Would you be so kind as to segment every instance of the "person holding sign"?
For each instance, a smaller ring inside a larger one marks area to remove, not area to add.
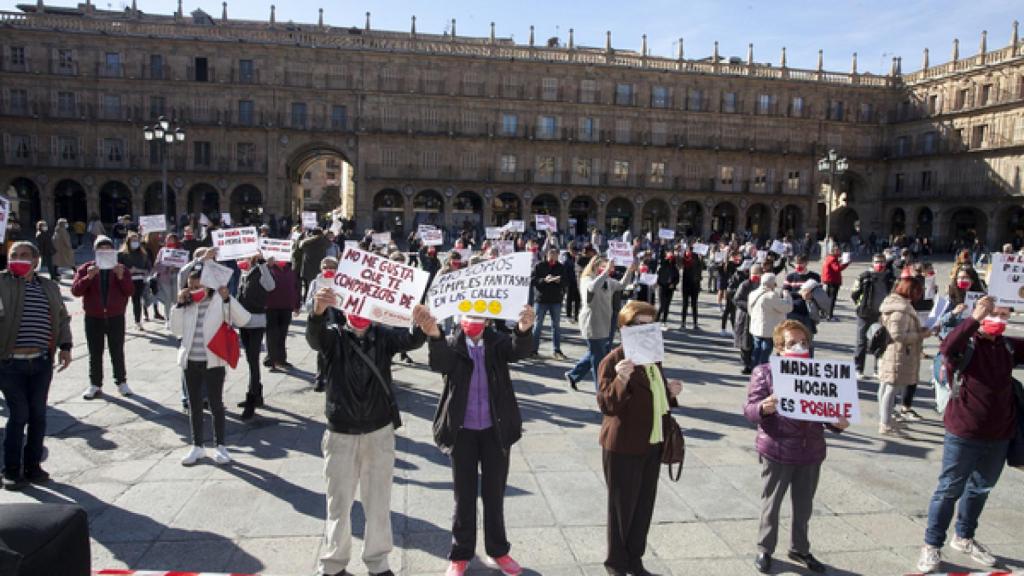
[[[687,245],[678,264],[682,271],[682,304],[680,329],[685,329],[688,306],[692,311],[693,330],[698,330],[698,299],[701,289],[701,282],[704,266],[703,258],[693,253],[692,246]]]
[[[169,315],[170,309],[176,300],[178,291],[177,284],[177,277],[180,270],[188,261],[188,253],[179,245],[177,233],[170,233],[166,235],[164,246],[157,251],[154,268],[156,274],[157,294],[158,301],[163,303],[165,312]],[[161,315],[156,315],[157,320],[165,317]]]
[[[835,424],[792,419],[779,414],[779,403],[774,394],[772,372],[769,364],[761,364],[753,370],[748,386],[744,415],[749,421],[757,426],[756,447],[761,465],[763,483],[760,523],[755,566],[760,573],[769,573],[778,537],[780,510],[787,493],[790,492],[792,507],[792,523],[791,546],[788,557],[815,572],[824,572],[826,567],[810,553],[809,525],[822,462],[826,457],[825,427],[838,433],[844,431],[850,423],[844,416],[840,416]],[[775,354],[783,357],[808,358],[811,334],[805,325],[795,320],[786,320],[773,329],[772,338]]]
[[[956,509],[958,513],[955,534],[950,544],[953,549],[971,556],[974,561],[986,567],[995,566],[996,560],[984,545],[975,540],[975,533],[989,494],[997,483],[1006,462],[1009,442],[1017,433],[1020,414],[1015,396],[1012,370],[1024,362],[1024,339],[1003,336],[1012,309],[997,306],[993,298],[987,296],[978,300],[971,314],[943,340],[939,350],[944,356],[962,365],[958,393],[951,397],[944,414],[945,431],[942,464],[936,488],[930,500],[927,527],[917,569],[926,573],[938,568],[949,525]]]
[[[391,328],[353,314],[343,314],[337,309],[342,303],[330,287],[324,287],[315,292],[313,309],[308,318],[305,335],[309,347],[325,355],[327,428],[321,443],[325,461],[327,515],[325,540],[317,568],[321,575],[345,574],[351,558],[351,508],[358,488],[365,517],[364,545],[362,558],[372,576],[392,575],[387,557],[393,548],[390,510],[395,454],[395,430],[402,425],[392,378],[392,359],[395,354],[420,348],[427,338],[423,331],[429,326],[438,329],[425,306],[417,305],[413,310],[414,330]]]
[[[577,362],[573,369],[565,373],[564,377],[572,389],[577,390],[577,384],[589,371],[593,377],[595,393],[599,390],[598,366],[607,353],[610,340],[608,335],[613,333],[614,323],[614,300],[632,280],[636,269],[636,262],[630,265],[621,281],[613,279],[614,263],[596,254],[590,260],[580,276],[580,286],[583,297],[579,325],[581,336],[586,340],[587,354]]]
[[[683,388],[680,381],[666,378],[660,363],[637,365],[625,355],[624,346],[618,346],[601,361],[598,372],[600,383],[597,401],[603,416],[600,438],[602,449],[604,475],[607,486],[607,553],[604,565],[609,574],[615,576],[650,576],[642,562],[655,505],[663,445],[663,418],[670,418],[669,409],[678,405],[676,398]],[[657,312],[653,305],[635,300],[627,303],[618,314],[619,328],[654,323]]]
[[[880,323],[887,331],[892,341],[886,348],[880,362],[878,395],[879,409],[879,434],[889,436],[906,436],[901,422],[893,417],[896,392],[903,393],[907,387],[918,383],[921,358],[923,353],[923,340],[933,333],[929,328],[923,327],[913,304],[924,296],[924,282],[922,278],[913,274],[912,269],[907,267],[890,295],[885,298],[880,308]]]
[[[842,248],[833,242],[830,253],[825,259],[822,266],[822,283],[826,285],[826,290],[830,303],[827,317],[829,321],[834,321],[834,309],[838,294],[842,284],[842,273],[850,264],[850,260],[842,261]]]
[[[124,352],[125,330],[125,311],[134,289],[132,279],[125,266],[118,262],[113,242],[109,237],[101,235],[94,242],[95,260],[85,263],[76,270],[71,290],[73,296],[81,298],[85,316],[85,330],[89,354],[89,374],[90,384],[82,397],[87,400],[95,399],[102,393],[104,340],[109,348],[115,381],[121,394],[127,396],[133,394],[127,384]]]
[[[142,318],[145,313],[145,320],[149,321],[148,312],[143,302],[143,296],[146,289],[146,279],[151,270],[150,258],[142,244],[140,236],[135,232],[128,232],[119,252],[118,260],[128,268],[133,284],[133,290],[131,298],[134,317],[137,331],[143,331]]]
[[[245,399],[239,406],[243,408],[241,419],[248,420],[254,417],[255,409],[264,407],[263,389],[261,382],[261,370],[259,359],[267,323],[267,302],[269,294],[277,287],[269,267],[273,263],[265,260],[259,254],[248,258],[237,261],[237,267],[241,271],[238,292],[238,301],[250,315],[250,321],[239,328],[239,334],[249,371],[249,382]]]

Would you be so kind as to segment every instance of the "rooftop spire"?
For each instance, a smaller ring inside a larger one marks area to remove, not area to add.
[[[365,24],[364,29],[368,31],[371,29],[370,19],[371,15],[371,14],[368,10],[365,14]]]
[[[684,40],[681,36],[678,40],[677,53],[677,60],[684,60]]]
[[[533,47],[535,43],[534,31],[535,29],[534,25],[530,25],[529,40],[529,47]]]
[[[275,24],[276,22],[276,6],[272,4],[270,8],[270,19],[269,21],[271,25]]]
[[[1012,24],[1011,45],[1012,46],[1011,51],[1012,55],[1016,56],[1018,53],[1018,21],[1014,20]]]
[[[787,65],[786,51],[786,47],[784,45],[781,50],[780,65],[781,68],[785,68]]]
[[[227,13],[227,2],[225,1],[226,2],[222,2],[222,20],[226,22],[228,18]]]
[[[953,41],[952,54],[952,61],[956,63],[959,59],[959,40],[955,37]]]
[[[852,53],[851,74],[855,75],[858,73],[857,68],[857,52]]]
[[[319,8],[318,26],[322,28],[324,26],[323,13],[324,12],[323,8]]]
[[[611,36],[611,31],[609,30],[607,31],[606,32],[606,47],[605,45],[606,52],[610,53],[612,51]]]
[[[574,42],[574,29],[570,27],[569,32],[568,48],[571,50],[575,49]]]
[[[753,44],[749,42],[748,46],[747,57],[747,64],[748,66],[752,66],[754,62],[753,61]]]
[[[457,34],[456,29],[456,19],[452,17],[451,22],[451,36],[454,40]]]
[[[643,33],[642,38],[642,50],[641,55],[645,57],[648,55],[648,50],[647,35]]]
[[[819,48],[818,52],[817,63],[817,71],[822,73],[823,69],[823,50]]]
[[[923,56],[922,69],[926,71],[929,67],[929,48],[924,48],[923,52]]]

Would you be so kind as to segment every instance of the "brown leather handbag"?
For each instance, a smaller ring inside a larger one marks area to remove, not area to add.
[[[685,440],[681,428],[671,414],[665,414],[663,417],[663,449],[661,461],[668,466],[669,477],[674,481],[678,481],[680,479],[685,458]]]

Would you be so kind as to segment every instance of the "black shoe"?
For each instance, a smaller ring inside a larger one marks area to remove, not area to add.
[[[370,573],[370,576],[394,576],[394,573],[390,570],[389,570],[379,573]]]
[[[29,483],[24,476],[18,475],[13,475],[5,473],[3,477],[4,478],[3,487],[9,491],[20,491],[27,487]]]
[[[788,558],[805,566],[813,572],[820,573],[824,573],[826,569],[824,565],[809,553],[803,554],[793,551],[789,551]]]
[[[658,576],[646,570],[642,564],[637,567],[631,570],[627,573],[631,576]]]
[[[243,421],[251,420],[255,414],[255,404],[253,396],[247,393],[247,398],[244,405],[243,411],[240,417]]]
[[[291,363],[286,361],[281,364],[285,367],[285,368],[289,370],[294,369],[294,365]]]
[[[351,576],[345,569],[340,572],[332,574],[322,573],[317,576]]]
[[[317,392],[324,392],[325,390],[325,382],[322,380],[320,380],[315,383],[314,391]]]
[[[605,566],[606,573],[610,576],[628,576],[627,572],[611,567]]]
[[[757,570],[761,573],[769,573],[771,568],[772,560],[771,555],[766,553],[758,553],[755,558],[754,565]]]
[[[34,467],[26,467],[24,478],[29,482],[35,484],[44,484],[50,480],[50,475],[38,465]]]
[[[752,368],[746,367],[745,367],[741,370],[741,374],[744,375],[750,375],[752,372]]]
[[[264,359],[262,363],[264,367],[270,367],[272,366],[272,362],[269,356]]]
[[[564,377],[569,385],[573,390],[578,391],[577,385],[577,381],[573,379],[570,372],[565,372]]]

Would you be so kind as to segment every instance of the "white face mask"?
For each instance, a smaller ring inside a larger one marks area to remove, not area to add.
[[[128,244],[130,244],[131,249],[135,250],[139,248],[140,247],[140,243],[137,241],[132,241]]]
[[[809,355],[809,351],[805,344],[801,343],[796,343],[789,347],[784,350],[784,355],[789,356],[802,357],[806,357]]]

